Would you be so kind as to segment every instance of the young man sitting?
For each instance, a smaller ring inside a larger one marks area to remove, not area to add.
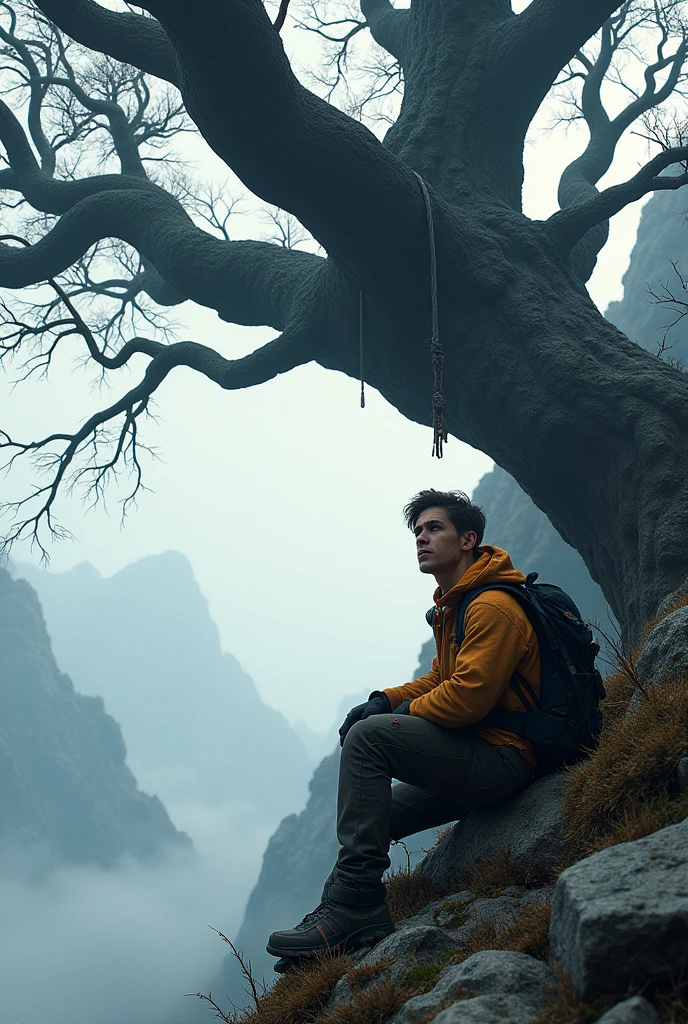
[[[540,670],[536,635],[517,598],[506,592],[492,589],[477,596],[465,610],[463,643],[458,647],[454,637],[457,607],[468,591],[491,583],[522,584],[526,577],[513,567],[508,554],[500,548],[481,544],[486,521],[482,510],[460,492],[422,491],[404,509],[405,520],[415,535],[419,570],[436,578],[434,624],[436,655],[428,674],[400,686],[373,692],[367,702],[351,710],[340,730],[342,743],[337,812],[337,836],[341,846],[334,868],[324,887],[321,904],[293,929],[273,932],[266,948],[274,956],[295,959],[333,948],[350,949],[376,941],[393,931],[382,878],[389,864],[389,841],[462,818],[468,811],[510,799],[532,781],[536,765],[532,745],[517,735],[480,723],[494,706],[520,711],[528,710],[529,691],[539,696]],[[517,688],[522,697],[508,684],[516,674],[523,685]]]

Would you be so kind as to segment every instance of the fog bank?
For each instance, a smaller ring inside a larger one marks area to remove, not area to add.
[[[20,866],[11,850],[4,850],[0,858],[0,986],[5,1024],[180,1024],[193,1011],[183,993],[202,991],[216,973],[228,947],[208,928],[209,924],[233,936],[241,920],[245,903],[260,868],[261,856],[272,827],[266,823],[256,824],[248,811],[235,806],[211,807],[190,804],[169,808],[175,824],[194,838],[194,853],[171,850],[148,862],[124,860],[112,872],[94,867],[61,867],[42,879],[35,877],[40,858]],[[223,993],[213,993],[221,1002]]]

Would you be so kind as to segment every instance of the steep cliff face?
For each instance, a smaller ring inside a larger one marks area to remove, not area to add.
[[[630,338],[649,351],[655,353],[668,325],[675,319],[670,310],[655,303],[648,291],[648,285],[657,294],[663,293],[663,284],[668,284],[676,296],[684,300],[688,299],[670,262],[675,262],[680,273],[688,275],[688,260],[684,257],[688,236],[685,222],[688,200],[681,190],[656,193],[644,207],[629,267],[623,279],[624,295],[620,301],[610,303],[605,316]],[[682,320],[668,330],[666,344],[673,346],[667,354],[688,363],[688,321]]]
[[[282,715],[262,703],[252,680],[231,655],[222,652],[216,626],[186,558],[174,552],[144,558],[109,578],[102,578],[92,566],[84,564],[60,576],[22,565],[19,571],[38,590],[57,658],[82,692],[100,695],[125,732],[130,763],[142,786],[159,794],[168,806],[187,800],[215,803],[234,802],[250,806],[255,815],[273,823],[287,810],[302,807],[313,766],[305,748]],[[276,762],[289,765],[289,772],[274,772]]]
[[[270,974],[274,960],[264,950],[267,937],[276,928],[291,927],[319,903],[322,885],[333,865],[338,849],[335,831],[335,819],[339,753],[338,749],[323,760],[315,772],[309,786],[310,796],[306,807],[299,815],[293,814],[284,819],[268,843],[258,881],[249,899],[243,923],[237,937],[237,947],[250,952],[250,957],[258,973]],[[227,969],[234,970],[230,962]]]
[[[126,753],[119,726],[105,711],[101,698],[77,694],[69,678],[58,670],[37,597],[26,581],[13,581],[8,572],[0,569],[0,843],[23,851],[38,846],[52,859],[77,863],[93,862],[108,866],[125,854],[145,857],[167,844],[188,844],[188,838],[175,830],[160,800],[141,793],[125,761]]]

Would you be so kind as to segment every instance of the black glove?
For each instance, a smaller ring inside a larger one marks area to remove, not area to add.
[[[394,714],[399,715],[410,715],[410,704],[412,703],[412,699],[402,702],[398,707],[394,709]]]
[[[391,705],[387,695],[380,691],[373,691],[370,695],[368,701],[351,709],[339,730],[340,742],[342,746],[347,733],[355,723],[376,714],[386,714],[391,713]]]

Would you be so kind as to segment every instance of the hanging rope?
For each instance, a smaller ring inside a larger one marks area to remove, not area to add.
[[[443,458],[443,445],[449,441],[444,419],[445,409],[443,374],[444,353],[439,333],[438,291],[436,249],[433,211],[430,195],[425,181],[418,173],[414,172],[420,183],[424,198],[428,230],[430,254],[430,275],[432,318],[432,335],[430,344],[433,373],[432,412],[433,440],[432,456],[439,458]]]
[[[365,408],[365,391],[364,368],[364,331],[365,309],[365,297],[363,291],[360,291],[359,314],[359,359],[360,381],[360,405],[362,409]]]

